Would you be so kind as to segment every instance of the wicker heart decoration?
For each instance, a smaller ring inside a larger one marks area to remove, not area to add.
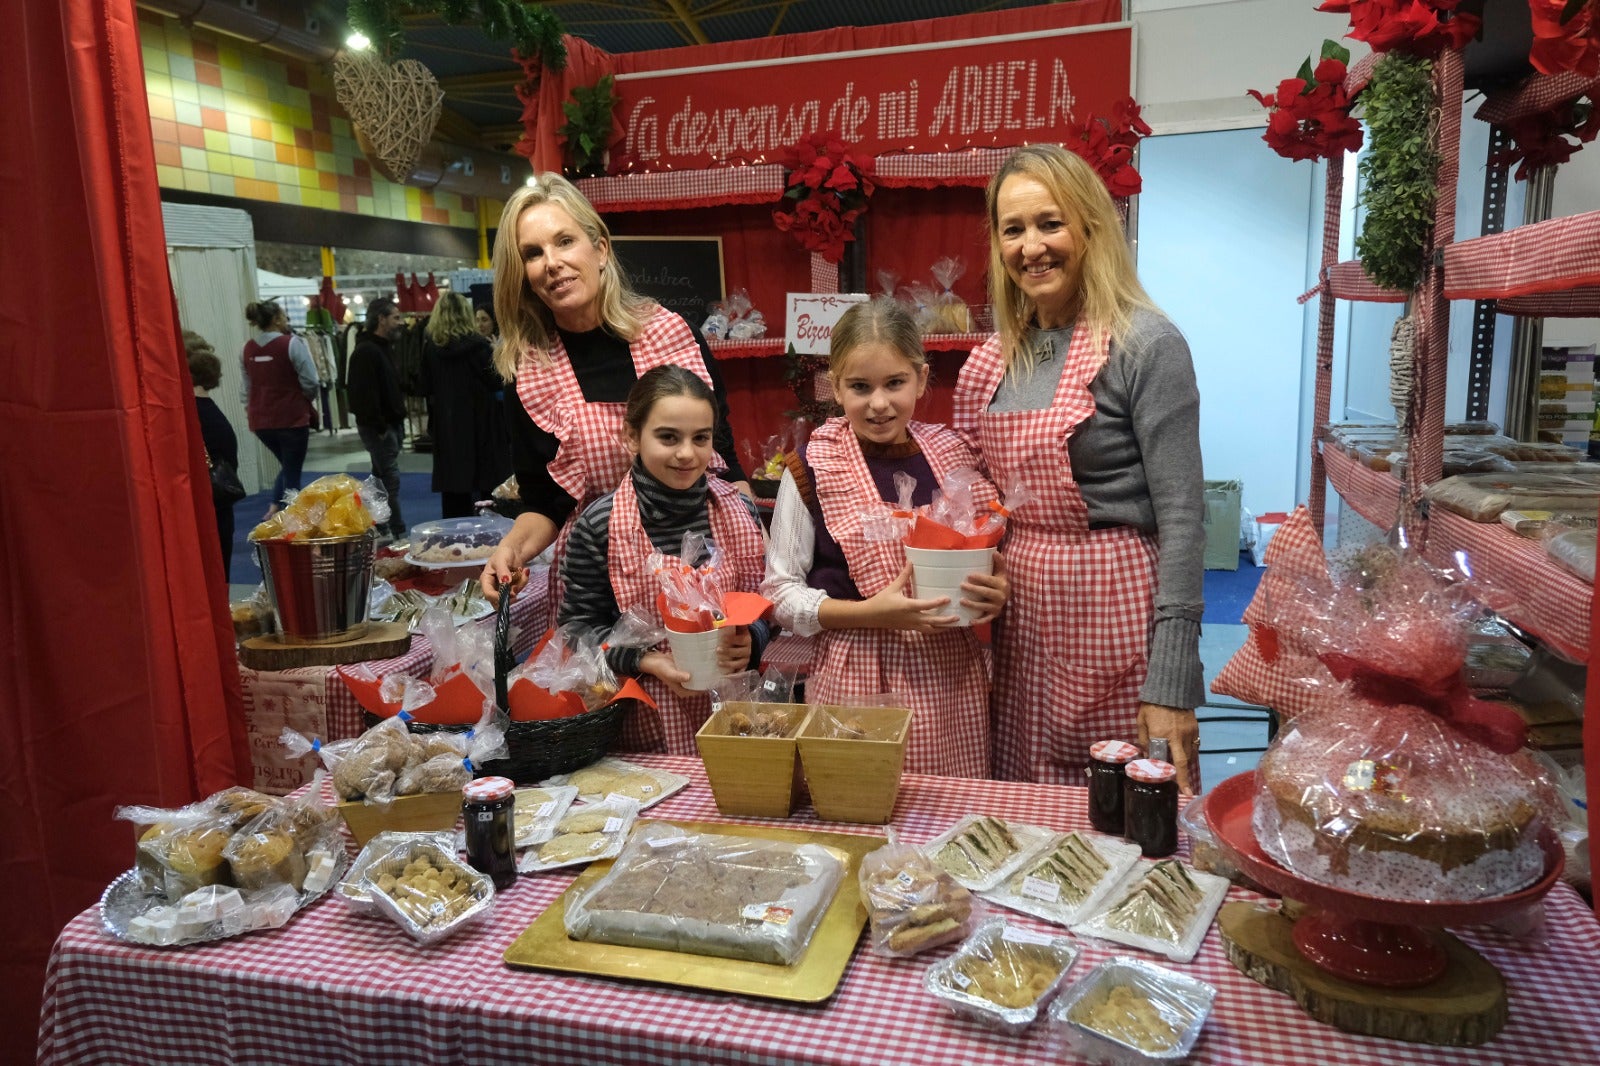
[[[349,116],[367,155],[383,174],[396,183],[403,183],[412,173],[437,124],[444,95],[431,71],[415,60],[403,60],[390,64],[369,52],[343,52],[335,61],[334,76],[337,99]]]

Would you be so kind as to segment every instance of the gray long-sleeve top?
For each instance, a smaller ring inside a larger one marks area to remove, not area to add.
[[[1097,410],[1067,443],[1073,474],[1082,492],[1091,526],[1129,525],[1159,536],[1159,555],[1148,676],[1140,695],[1144,702],[1189,709],[1204,702],[1204,674],[1197,650],[1203,606],[1204,488],[1199,439],[1199,397],[1188,343],[1171,322],[1158,312],[1136,312],[1131,330],[1121,343],[1112,343],[1106,364],[1089,386]],[[1052,402],[1073,330],[1032,330],[1028,340],[1062,353],[1033,369],[1006,375],[989,408],[994,411],[1042,410]]]

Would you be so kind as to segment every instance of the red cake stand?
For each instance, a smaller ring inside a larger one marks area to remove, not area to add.
[[[1544,873],[1535,884],[1509,895],[1470,902],[1426,902],[1390,899],[1357,893],[1304,879],[1282,867],[1259,846],[1252,825],[1252,812],[1258,789],[1258,773],[1251,772],[1228,778],[1204,797],[1204,811],[1219,847],[1240,871],[1265,888],[1315,909],[1295,921],[1292,938],[1299,952],[1320,969],[1345,981],[1381,987],[1404,988],[1429,984],[1445,972],[1447,957],[1429,930],[1484,923],[1542,898],[1561,875],[1565,857],[1554,835],[1547,832],[1539,840],[1547,858]]]

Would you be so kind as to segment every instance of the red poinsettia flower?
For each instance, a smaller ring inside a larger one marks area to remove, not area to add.
[[[1482,20],[1476,15],[1457,12],[1460,0],[1326,0],[1316,9],[1324,12],[1349,14],[1351,22],[1350,38],[1368,43],[1376,53],[1397,49],[1425,56],[1437,55],[1443,48],[1460,49],[1477,33]]]
[[[1247,93],[1272,112],[1263,138],[1275,152],[1291,160],[1316,160],[1359,148],[1362,142],[1361,127],[1350,115],[1351,101],[1344,87],[1348,52],[1333,42],[1324,42],[1324,54],[1312,73],[1309,59],[1301,71],[1312,76],[1284,79],[1272,95],[1249,89]]]
[[[1492,164],[1509,166],[1516,163],[1515,180],[1524,180],[1542,167],[1559,165],[1566,162],[1585,144],[1594,141],[1600,133],[1600,108],[1592,98],[1567,101],[1539,114],[1520,118],[1506,123],[1506,130],[1513,142],[1512,146],[1491,158]]]
[[[1142,190],[1142,177],[1131,164],[1132,152],[1141,136],[1150,134],[1150,128],[1140,117],[1140,106],[1130,96],[1114,103],[1110,120],[1091,115],[1082,123],[1069,123],[1063,145],[1092,164],[1114,198],[1134,195]]]
[[[1534,38],[1530,52],[1530,60],[1535,69],[1545,74],[1555,74],[1572,71],[1588,77],[1600,76],[1600,0],[1589,0],[1562,21],[1569,8],[1569,0],[1529,0]]]
[[[791,234],[804,248],[836,262],[842,258],[844,243],[855,238],[851,226],[864,210],[874,187],[868,178],[870,163],[851,154],[836,133],[819,131],[785,150],[781,158],[789,173],[784,202],[772,211],[775,227]]]

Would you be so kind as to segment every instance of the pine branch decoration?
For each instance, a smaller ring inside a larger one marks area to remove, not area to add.
[[[563,40],[564,28],[559,18],[543,6],[523,3],[519,0],[349,0],[347,15],[349,26],[370,38],[385,55],[394,56],[404,47],[405,37],[402,16],[407,13],[431,14],[454,26],[475,22],[490,39],[510,42],[522,57],[537,57],[543,66],[552,71],[564,70],[567,57]]]

